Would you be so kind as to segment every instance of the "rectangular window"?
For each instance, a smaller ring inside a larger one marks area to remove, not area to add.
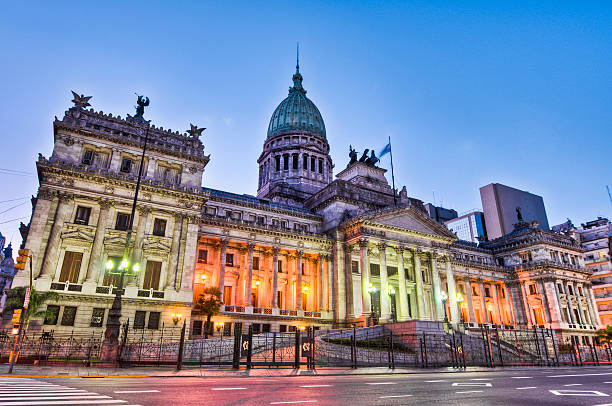
[[[308,170],[308,156],[304,154],[303,157],[303,170]]]
[[[292,167],[294,170],[298,169],[298,154],[293,154],[292,157]]]
[[[77,308],[78,307],[69,306],[65,306],[62,315],[61,323],[59,323],[63,326],[74,326],[75,319]]]
[[[60,309],[60,306],[56,305],[48,305],[46,310],[47,310],[43,324],[46,325],[56,325],[58,321]]]
[[[310,162],[310,170],[314,172],[316,169],[316,158],[313,156],[312,155]]]
[[[351,261],[351,269],[352,273],[357,274],[359,274],[359,263],[360,262],[352,260],[354,261]]]
[[[373,276],[379,276],[380,274],[380,265],[378,264],[372,264],[371,262],[370,267],[370,275]]]
[[[276,155],[278,156],[275,156],[275,171],[280,171],[280,165],[281,167],[280,160],[280,155]]]
[[[154,220],[153,235],[158,236],[165,236],[166,226],[166,220],[157,218]]]
[[[90,323],[90,327],[102,327],[103,325],[105,310],[104,308],[94,308],[92,314],[91,320]]]
[[[196,320],[193,322],[192,333],[192,334],[197,336],[202,335],[202,330],[203,322],[200,320]]]
[[[283,266],[282,268],[283,263],[282,260],[278,260],[277,266],[278,268],[278,273],[282,273],[283,271]]]
[[[147,290],[149,289],[158,290],[159,286],[161,271],[161,267],[162,263],[157,261],[147,261],[146,269],[144,277],[143,288]]]
[[[207,263],[207,250],[205,249],[201,249],[199,250],[198,251],[198,262],[201,263]]]
[[[282,291],[277,291],[277,303],[278,307],[282,308],[283,306],[282,298],[283,299]]]
[[[128,158],[123,158],[121,162],[120,171],[126,173],[131,173],[132,169],[133,162],[132,159]]]
[[[83,254],[79,252],[66,251],[64,257],[59,279],[59,282],[64,282],[77,283],[80,272]]]
[[[288,170],[289,168],[289,155],[285,154],[284,156],[283,154],[283,170]]]
[[[472,289],[472,295],[475,296],[479,296],[478,292],[476,288],[476,287],[473,286]]]
[[[323,173],[323,161],[324,160],[320,159],[318,161],[318,173],[321,174]]]
[[[136,329],[144,329],[145,324],[146,312],[144,311],[136,311],[134,319],[134,323],[133,328]]]
[[[82,163],[86,165],[90,165],[93,163],[94,157],[94,151],[90,149],[86,149],[84,152],[83,158],[82,159]]]
[[[79,224],[88,225],[91,211],[91,207],[78,206],[77,209],[75,218],[74,223]]]
[[[227,253],[226,256],[226,266],[234,267],[234,254],[231,254]]]
[[[491,296],[490,288],[489,287],[485,287],[485,297],[490,298]]]
[[[258,257],[253,257],[253,270],[259,270],[260,262],[260,258]]]
[[[262,225],[266,224],[265,223],[265,217],[258,216],[257,219],[257,224]]]
[[[160,312],[150,312],[147,327],[149,329],[153,329],[155,330],[159,329],[160,318],[161,314]]]
[[[536,286],[534,284],[530,284],[529,286],[528,284],[529,294],[533,295],[536,294]]]
[[[125,231],[128,229],[130,220],[130,214],[122,213],[117,213],[116,223],[115,228],[117,230]]]
[[[223,304],[226,305],[231,305],[232,300],[232,286],[224,286],[223,300]]]

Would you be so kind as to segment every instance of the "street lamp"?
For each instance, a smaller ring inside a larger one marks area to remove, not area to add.
[[[183,318],[183,315],[179,313],[173,313],[172,316],[172,320],[175,326],[177,325],[179,321]]]
[[[121,325],[120,321],[122,306],[121,300],[123,292],[124,279],[125,275],[136,275],[140,270],[140,264],[136,262],[132,264],[130,270],[130,245],[136,208],[144,165],[144,161],[149,137],[149,121],[145,120],[143,116],[145,107],[149,105],[148,97],[138,96],[136,111],[136,115],[132,118],[134,122],[145,126],[145,133],[144,142],[132,206],[131,214],[127,231],[123,256],[119,264],[117,271],[113,272],[115,269],[115,264],[110,260],[106,263],[106,268],[109,273],[119,274],[119,279],[112,306],[109,312],[106,327],[105,338],[102,344],[100,358],[105,361],[117,361],[120,330]]]
[[[444,322],[448,324],[448,320],[446,307],[446,303],[448,299],[448,296],[446,292],[444,291],[442,291],[440,297],[441,295],[441,300],[443,305],[444,313]]]

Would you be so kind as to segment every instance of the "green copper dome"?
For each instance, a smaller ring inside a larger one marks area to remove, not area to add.
[[[321,137],[326,139],[326,132],[324,123],[321,115],[318,109],[312,101],[306,97],[306,91],[302,86],[302,77],[299,71],[299,64],[296,68],[296,72],[293,76],[293,80],[294,86],[289,89],[289,95],[279,105],[275,110],[271,118],[267,134],[268,138],[283,134],[300,133],[305,133]]]

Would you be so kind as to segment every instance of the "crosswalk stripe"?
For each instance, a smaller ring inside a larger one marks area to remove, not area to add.
[[[111,396],[101,395],[80,395],[78,396],[55,396],[51,397],[39,396],[20,396],[9,398],[0,399],[2,401],[9,401],[30,400],[28,401],[37,400],[64,400],[87,399],[111,399]]]
[[[36,401],[34,404],[30,401],[6,402],[0,402],[0,406],[22,406],[45,405],[82,405],[105,404],[117,404],[128,403],[124,400],[117,400],[109,399],[107,400],[69,400],[47,401]]]
[[[48,396],[71,395],[97,395],[97,393],[88,392],[84,391],[73,391],[69,391],[55,392],[22,392],[4,393],[0,393],[0,400],[5,397],[22,396]]]

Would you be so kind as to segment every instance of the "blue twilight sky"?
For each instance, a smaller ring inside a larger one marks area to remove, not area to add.
[[[0,17],[0,121],[2,125],[0,231],[17,245],[20,240],[15,219],[29,215],[30,205],[26,198],[37,191],[34,160],[39,152],[48,157],[53,149],[52,120],[70,107],[70,89],[91,96],[94,109],[122,115],[133,112],[136,91],[152,99],[146,114],[156,125],[183,131],[192,123],[206,127],[203,140],[211,159],[204,176],[204,186],[255,195],[257,186],[257,159],[263,144],[270,115],[287,93],[295,65],[295,43],[300,42],[304,86],[324,117],[336,173],[346,166],[348,147],[380,149],[391,135],[397,186],[406,185],[410,196],[449,207],[461,212],[481,206],[478,188],[495,181],[543,196],[551,226],[571,218],[576,224],[612,212],[605,185],[612,186],[610,158],[612,121],[612,5],[608,2],[554,1],[365,2],[361,1],[130,2],[5,2]]]

